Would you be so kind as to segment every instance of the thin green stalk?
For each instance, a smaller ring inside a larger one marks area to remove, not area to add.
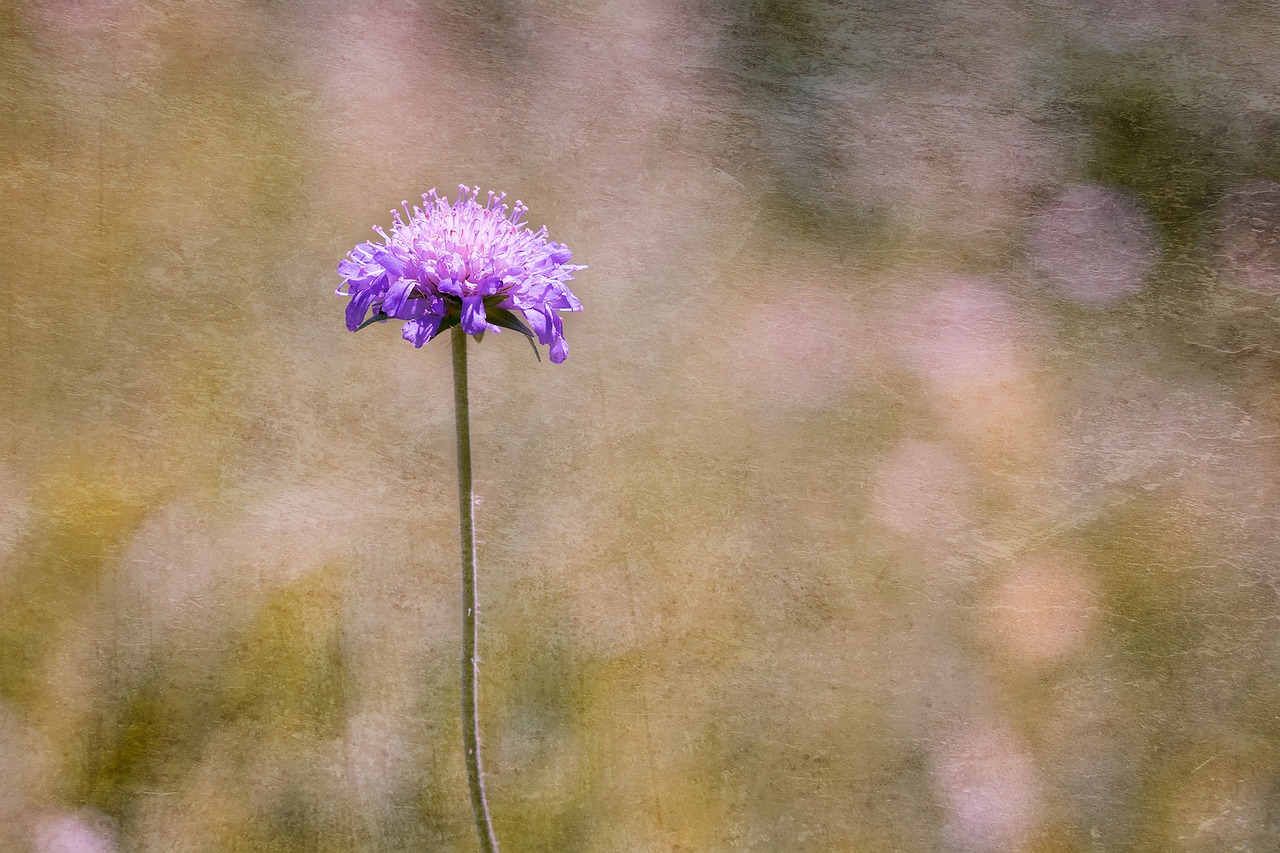
[[[499,849],[488,808],[480,756],[479,717],[477,703],[479,664],[477,653],[478,627],[476,610],[477,588],[477,560],[474,530],[474,506],[469,428],[469,414],[467,384],[466,335],[460,326],[452,329],[452,348],[456,417],[463,604],[462,681],[462,711],[465,758],[471,802],[482,853],[498,853]]]

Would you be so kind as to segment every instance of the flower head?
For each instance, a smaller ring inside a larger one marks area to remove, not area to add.
[[[434,189],[424,195],[422,209],[403,202],[405,217],[393,210],[394,222],[390,234],[375,226],[383,241],[358,244],[337,268],[344,281],[337,295],[351,298],[346,311],[347,327],[352,331],[392,318],[404,320],[402,336],[418,348],[446,329],[458,325],[469,335],[510,328],[549,346],[551,362],[562,363],[568,352],[558,311],[580,311],[581,304],[565,283],[584,266],[567,263],[573,255],[565,245],[549,241],[545,226],[535,232],[520,221],[528,208],[517,199],[513,209],[504,204],[505,194],[488,193],[486,204],[477,203],[479,188],[461,186],[455,203],[439,196]]]

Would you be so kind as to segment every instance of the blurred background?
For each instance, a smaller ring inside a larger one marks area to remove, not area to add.
[[[573,284],[586,312],[567,316],[568,362],[539,364],[516,334],[472,347],[472,404],[481,544],[483,719],[492,806],[505,851],[1019,851],[1275,851],[1280,843],[1280,6],[1244,0],[393,0],[377,3],[20,0],[0,10],[0,171],[5,265],[0,345],[0,850],[22,853],[474,850],[458,722],[459,591],[449,346],[411,348],[393,325],[346,332],[336,263],[403,199],[465,183],[510,192],[589,268]]]

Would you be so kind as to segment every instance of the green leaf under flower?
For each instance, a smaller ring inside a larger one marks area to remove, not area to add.
[[[389,315],[379,312],[375,312],[368,318],[361,323],[354,331],[359,331],[372,324],[378,322],[384,322],[390,318]]]
[[[519,332],[527,338],[539,362],[541,361],[534,333],[519,317],[509,310],[495,307],[487,310],[486,319],[494,325]]]

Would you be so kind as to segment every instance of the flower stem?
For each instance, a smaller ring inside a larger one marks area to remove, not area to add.
[[[452,330],[452,351],[456,417],[463,604],[462,681],[462,711],[465,758],[471,802],[482,853],[498,853],[499,849],[488,808],[480,756],[479,719],[477,700],[479,665],[477,654],[478,626],[476,617],[477,561],[474,528],[474,503],[469,428],[469,414],[467,384],[466,335],[460,326]]]

